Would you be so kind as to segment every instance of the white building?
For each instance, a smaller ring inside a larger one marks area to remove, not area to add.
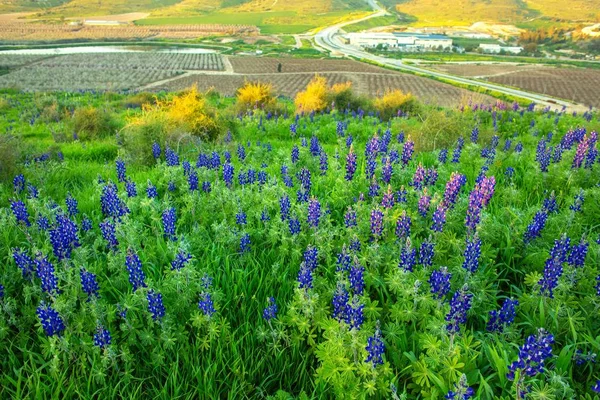
[[[369,48],[374,48],[380,45],[390,49],[413,51],[437,49],[440,48],[449,50],[452,46],[452,39],[444,35],[413,33],[351,33],[345,36],[350,44],[358,47]]]
[[[490,53],[497,54],[503,51],[504,53],[519,54],[524,50],[523,47],[511,46],[502,46],[498,44],[483,44],[483,43],[478,46],[484,53]]]

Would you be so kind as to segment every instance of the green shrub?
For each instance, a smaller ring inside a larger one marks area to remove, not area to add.
[[[428,151],[454,145],[457,139],[461,136],[466,136],[472,128],[472,121],[467,120],[462,114],[448,110],[442,110],[428,109],[423,118],[421,127],[405,131],[411,136],[415,143],[415,148],[419,151]]]
[[[80,140],[93,140],[106,137],[115,134],[118,127],[109,110],[99,108],[91,107],[80,108],[75,111],[72,117],[71,122],[72,129],[78,136]]]
[[[0,182],[8,182],[18,173],[20,168],[19,163],[21,156],[21,151],[22,147],[20,141],[15,137],[11,135],[0,135]]]
[[[168,122],[165,114],[161,113],[152,112],[144,114],[143,119],[136,119],[130,122],[122,132],[122,146],[126,153],[128,159],[133,162],[139,164],[150,165],[154,160],[152,153],[152,144],[157,141],[163,149],[167,140]]]

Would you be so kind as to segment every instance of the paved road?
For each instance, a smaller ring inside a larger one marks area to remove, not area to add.
[[[491,83],[478,81],[449,74],[425,69],[418,66],[405,64],[400,60],[396,60],[383,57],[369,53],[361,49],[341,42],[338,33],[341,28],[347,25],[373,18],[386,15],[387,11],[377,4],[375,0],[368,0],[368,2],[375,12],[368,16],[355,20],[343,22],[323,29],[315,35],[315,41],[318,46],[332,52],[367,60],[373,61],[386,66],[403,71],[413,72],[444,79],[444,80],[460,84],[464,84],[491,90],[508,95],[515,96],[531,101],[543,106],[550,106],[555,108],[558,106],[566,106],[569,110],[582,111],[588,109],[583,105],[555,98],[545,95],[507,87]]]

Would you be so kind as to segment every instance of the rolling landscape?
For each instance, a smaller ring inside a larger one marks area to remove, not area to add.
[[[600,6],[596,0],[459,0],[452,2],[437,0],[132,0],[0,0],[0,224],[0,399],[399,399],[600,400],[600,144]]]

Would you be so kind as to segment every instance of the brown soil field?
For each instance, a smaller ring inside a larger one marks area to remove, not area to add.
[[[358,93],[374,96],[382,94],[386,89],[399,89],[413,94],[423,102],[448,107],[455,107],[471,99],[475,102],[494,103],[495,99],[489,96],[478,94],[429,79],[411,75],[396,73],[379,74],[373,73],[328,72],[319,74],[325,77],[330,85],[350,81]],[[247,81],[257,81],[271,83],[276,94],[292,98],[300,91],[304,90],[314,75],[313,71],[303,73],[215,75],[196,74],[185,76],[171,81],[161,86],[152,89],[157,90],[182,90],[194,85],[200,90],[205,91],[213,88],[220,93],[230,96],[235,95],[237,89]]]
[[[596,70],[579,68],[558,68],[544,67],[533,70],[523,71],[488,78],[492,82],[515,87],[526,90],[581,103],[587,106],[600,107],[600,70]]]
[[[321,59],[278,58],[258,57],[229,57],[235,73],[245,74],[268,73],[277,73],[278,64],[281,63],[283,73],[326,72],[368,72],[393,73],[393,71],[351,60]]]
[[[464,77],[488,77],[507,74],[524,71],[534,70],[541,67],[538,65],[511,65],[489,64],[432,64],[425,67],[442,72]]]

